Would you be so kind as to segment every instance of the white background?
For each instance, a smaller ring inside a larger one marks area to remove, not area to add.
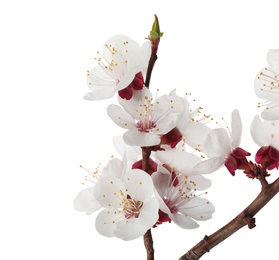
[[[201,106],[217,120],[224,117],[229,124],[231,110],[239,108],[243,122],[242,147],[254,155],[258,147],[253,143],[249,133],[250,124],[254,116],[262,111],[257,108],[258,98],[254,95],[253,82],[258,71],[267,65],[266,58],[267,50],[279,48],[278,19],[278,1],[205,1],[156,1],[152,0],[132,1],[93,1],[32,1],[2,1],[0,5],[0,62],[1,66],[0,83],[0,113],[1,117],[0,156],[0,236],[1,240],[0,259],[8,260],[15,259],[74,259],[78,260],[93,259],[145,259],[145,251],[141,238],[130,242],[102,237],[94,228],[95,215],[88,216],[73,209],[73,201],[79,191],[83,188],[82,183],[85,172],[79,168],[80,164],[93,171],[100,161],[104,166],[112,154],[116,154],[111,141],[112,136],[123,133],[106,115],[106,106],[115,100],[92,102],[82,100],[88,89],[86,83],[86,71],[96,65],[93,59],[108,38],[115,34],[125,34],[142,44],[152,25],[155,13],[159,18],[161,29],[165,34],[160,43],[158,58],[151,81],[150,89],[160,88],[160,94],[169,93],[174,87],[180,95],[191,91],[197,105]],[[183,230],[172,224],[165,224],[153,231],[156,259],[177,259],[203,238],[205,234],[210,235],[243,210],[260,191],[260,183],[248,179],[239,171],[234,178],[223,168],[207,177],[214,182],[207,195],[217,209],[210,221],[202,222],[200,228],[195,230]],[[276,259],[278,241],[273,235],[278,233],[278,197],[276,197],[256,216],[256,229],[250,230],[245,227],[207,254],[201,259]],[[270,180],[274,179],[278,173],[274,171]]]

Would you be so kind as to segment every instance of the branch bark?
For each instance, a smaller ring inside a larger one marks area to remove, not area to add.
[[[151,231],[151,229],[149,229],[144,235],[143,240],[144,238],[144,245],[146,249],[147,256],[147,260],[154,260],[154,252],[153,241]],[[142,170],[143,170],[148,173],[148,165],[149,159],[151,152],[151,148],[149,147],[142,147]]]
[[[206,236],[197,244],[185,254],[178,259],[180,260],[197,260],[201,258],[206,252],[208,252],[217,245],[226,239],[234,233],[243,227],[247,225],[250,229],[255,227],[255,221],[254,216],[275,196],[279,191],[279,178],[270,184],[264,183],[266,184],[262,186],[262,190],[252,203],[246,208],[237,216],[233,219],[227,224],[217,231],[210,236]]]

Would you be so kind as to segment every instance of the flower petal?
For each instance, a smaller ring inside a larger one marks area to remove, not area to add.
[[[123,180],[125,185],[127,194],[133,199],[143,202],[146,199],[150,197],[153,193],[153,183],[151,178],[147,173],[142,170],[136,169],[135,169],[128,171],[125,175],[124,180]]]
[[[116,213],[106,210],[102,210],[98,215],[95,222],[95,227],[98,232],[102,235],[108,237],[113,237],[115,236],[114,232],[116,228],[116,223],[118,219],[119,221],[119,214],[114,214]]]
[[[100,179],[96,184],[95,187],[94,192],[96,199],[100,204],[102,206],[109,209],[114,210],[112,209],[117,209],[121,203],[123,199],[123,197],[126,198],[126,190],[124,185],[122,181],[119,179],[113,176],[108,176],[110,177],[105,177]]]
[[[203,145],[204,149],[204,153],[210,158],[215,157],[220,157],[225,158],[226,156],[230,154],[231,148],[230,138],[226,130],[222,128],[218,128],[210,131],[206,137],[205,141]]]
[[[279,49],[272,49],[268,51],[267,57],[267,61],[269,65],[270,68],[276,71],[279,71]]]
[[[179,208],[179,211],[184,214],[193,218],[200,221],[209,219],[212,217],[212,213],[214,213],[215,209],[213,205],[207,200],[206,199],[197,197],[193,197],[187,202],[183,208]]]
[[[224,159],[225,158],[219,157],[214,157],[202,161],[198,163],[198,164],[194,166],[191,172],[193,174],[208,174],[214,172],[220,168],[222,165],[223,167]]]
[[[191,217],[183,215],[177,214],[173,214],[172,219],[176,225],[177,224],[180,227],[186,229],[194,229],[199,227],[199,224],[192,219]]]
[[[107,111],[108,114],[113,121],[119,126],[126,129],[135,128],[135,122],[134,120],[124,109],[117,105],[113,104],[112,104],[108,106]]]
[[[258,115],[256,116],[255,116],[253,120],[250,128],[250,132],[253,139],[255,143],[259,145],[260,146],[264,146],[266,144],[266,140],[265,129],[263,126],[263,123]]]
[[[152,146],[157,145],[160,143],[160,139],[159,135],[152,132],[141,132],[135,129],[136,130],[128,130],[128,131],[124,133],[123,138],[126,144],[133,146]]]
[[[101,206],[95,198],[94,193],[94,187],[91,187],[81,190],[74,201],[74,208],[78,211],[85,211],[88,215],[95,211],[96,211],[101,208]]]
[[[232,140],[232,148],[239,146],[241,137],[242,129],[242,124],[239,112],[236,108],[232,113],[231,118],[231,122]]]

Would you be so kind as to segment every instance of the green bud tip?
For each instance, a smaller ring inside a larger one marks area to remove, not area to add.
[[[155,15],[155,20],[152,26],[152,30],[151,30],[148,38],[153,41],[155,40],[155,41],[160,39],[163,35],[163,32],[160,31],[159,21],[157,16],[155,14],[154,17]]]

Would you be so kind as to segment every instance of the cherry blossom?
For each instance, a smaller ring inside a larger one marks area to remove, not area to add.
[[[240,115],[237,109],[232,112],[231,129],[227,128],[228,129],[220,128],[212,129],[206,136],[205,140],[201,148],[202,152],[203,152],[210,158],[216,158],[216,161],[212,161],[212,163],[217,163],[216,167],[219,166],[225,165],[230,173],[235,176],[235,170],[239,169],[243,169],[243,167],[247,162],[246,156],[251,154],[239,147],[241,138],[242,126]]]
[[[152,146],[160,144],[161,141],[160,136],[165,134],[172,130],[175,127],[178,116],[178,111],[183,108],[179,99],[166,95],[153,99],[152,94],[148,89],[144,87],[139,98],[128,100],[119,99],[119,103],[123,106],[122,107],[113,104],[107,107],[108,114],[117,125],[127,130],[123,136],[124,141],[129,145],[144,146]]]
[[[211,181],[206,179],[200,174],[191,174],[196,170],[192,170],[201,160],[195,155],[179,151],[168,151],[166,152],[157,152],[158,157],[163,164],[158,166],[157,172],[153,173],[152,177],[156,191],[156,196],[159,201],[160,207],[158,224],[169,221],[169,222],[173,221],[180,227],[189,229],[198,227],[200,225],[194,220],[205,220],[210,219],[214,210],[214,206],[207,200],[197,195],[195,191],[203,190],[209,188],[211,184]]]
[[[133,95],[134,90],[139,90],[143,88],[144,82],[143,74],[145,73],[150,55],[151,51],[150,42],[146,42],[140,47],[138,43],[126,36],[121,35],[117,35],[110,38],[105,44],[102,55],[98,53],[100,57],[96,59],[99,65],[87,73],[87,84],[91,91],[85,95],[85,99],[90,100],[98,100],[110,98],[118,91],[121,97],[127,99],[131,99]]]
[[[101,234],[108,237],[113,237],[115,236],[124,240],[133,240],[145,234],[147,230],[151,228],[155,224],[158,219],[158,213],[159,207],[158,200],[152,196],[153,194],[153,183],[151,177],[145,172],[141,170],[135,169],[127,172],[124,176],[123,180],[113,176],[102,178],[96,185],[94,190],[95,196],[100,205],[105,208],[105,209],[100,212],[96,219],[96,229]]]
[[[272,120],[278,120],[279,118],[279,60],[279,49],[275,49],[273,50],[269,50],[267,56],[267,61],[269,66],[261,70],[258,74],[255,80],[255,89],[256,95],[260,98],[265,100],[265,102],[259,103],[259,107],[265,107],[261,115],[263,119]]]

